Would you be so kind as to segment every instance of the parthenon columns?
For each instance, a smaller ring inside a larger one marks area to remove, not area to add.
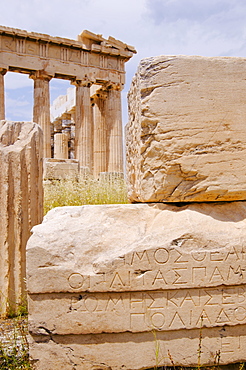
[[[34,98],[33,117],[33,121],[39,124],[43,130],[44,144],[44,149],[43,158],[51,158],[51,143],[50,120],[50,103],[49,82],[52,77],[47,74],[43,71],[38,71],[29,75],[34,81]]]
[[[106,106],[107,92],[102,90],[98,90],[96,94],[93,96],[94,100],[94,159],[94,176],[97,177],[100,172],[107,172],[108,162],[107,149],[107,131],[106,110]]]
[[[54,136],[54,158],[61,159],[68,159],[68,135],[65,133],[56,133]]]
[[[4,76],[7,71],[6,69],[0,68],[0,120],[4,120],[5,118],[5,102],[4,85]]]
[[[107,105],[107,145],[109,153],[108,154],[108,167],[107,172],[123,172],[123,148],[122,127],[121,104],[121,91],[120,86],[113,86],[108,90]]]
[[[93,164],[93,129],[91,109],[90,92],[90,83],[87,81],[76,81],[72,83],[76,86],[76,98],[75,121],[76,122],[75,129],[75,158],[79,160],[81,168],[82,167],[88,168],[89,172],[92,172]]]

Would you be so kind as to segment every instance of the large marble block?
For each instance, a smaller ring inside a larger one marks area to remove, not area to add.
[[[75,369],[133,369],[138,370],[161,366],[172,365],[171,358],[176,365],[195,366],[198,362],[198,348],[201,343],[201,364],[213,365],[216,354],[220,353],[220,365],[246,360],[245,348],[246,342],[246,232],[245,224],[246,205],[243,201],[226,204],[192,204],[181,207],[159,204],[109,205],[56,208],[48,213],[41,225],[35,226],[27,247],[27,276],[29,304],[30,355],[38,370]]]
[[[134,78],[128,95],[129,103],[129,121],[126,132],[127,154],[127,167],[129,187],[129,197],[132,202],[173,202],[246,200],[246,185],[245,181],[246,173],[246,108],[245,101],[246,87],[244,79],[246,72],[246,59],[231,57],[218,57],[214,58],[185,56],[160,56],[143,59]]]

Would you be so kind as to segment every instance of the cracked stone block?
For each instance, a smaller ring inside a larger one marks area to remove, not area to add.
[[[143,59],[140,63],[138,70],[132,82],[128,96],[129,108],[129,122],[126,129],[127,157],[127,172],[129,187],[129,198],[131,202],[155,202],[230,201],[246,199],[246,124],[246,106],[245,101],[246,87],[245,83],[246,69],[246,59],[231,57],[165,56],[159,56]]]
[[[45,217],[42,224],[35,226],[27,246],[27,280],[29,313],[30,355],[36,370],[85,369],[119,370],[126,369],[138,370],[155,368],[157,361],[159,366],[171,366],[169,352],[176,366],[196,366],[200,336],[202,332],[201,364],[213,366],[216,353],[220,352],[220,365],[245,361],[246,331],[246,231],[245,226],[246,202],[219,203],[214,204],[204,203],[187,204],[180,207],[169,204],[137,204],[70,207],[60,207],[52,210]],[[157,345],[159,349],[159,358],[155,358]]]

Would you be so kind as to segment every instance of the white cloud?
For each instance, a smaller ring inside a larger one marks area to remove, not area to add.
[[[246,56],[246,28],[245,24],[246,12],[246,0],[112,0],[9,0],[8,4],[0,14],[0,24],[62,37],[75,38],[84,28],[103,35],[105,37],[112,36],[135,46],[138,52],[126,65],[127,74],[126,78],[127,82],[123,97],[124,112],[126,111],[126,90],[128,90],[131,79],[137,68],[140,58],[163,54],[179,54],[213,56],[223,55],[236,56]],[[9,92],[15,88],[31,86],[32,81],[20,77],[14,80],[6,74],[6,85]],[[56,84],[56,90],[52,87],[51,96],[59,94],[59,86]],[[61,94],[64,94],[64,88],[61,88]],[[128,119],[124,113],[124,120]]]

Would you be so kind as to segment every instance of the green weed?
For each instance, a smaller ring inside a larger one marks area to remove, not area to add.
[[[4,335],[0,335],[0,370],[30,370],[32,369],[31,365],[29,361],[28,346],[27,335],[27,317],[18,317],[11,320],[6,320],[2,324],[4,327]],[[7,325],[11,326],[8,329]]]

